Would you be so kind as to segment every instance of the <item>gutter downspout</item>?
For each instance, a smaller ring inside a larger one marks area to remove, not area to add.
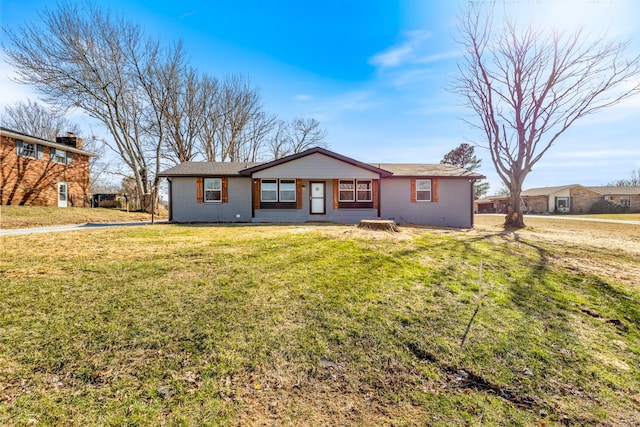
[[[474,195],[474,185],[476,181],[475,179],[471,180],[470,181],[470,197],[471,201],[470,206],[470,220],[471,228],[475,227],[474,226],[474,200],[475,202]]]
[[[173,221],[173,209],[172,204],[173,206],[172,187],[172,179],[168,177],[167,176],[168,186],[168,221],[171,222]]]

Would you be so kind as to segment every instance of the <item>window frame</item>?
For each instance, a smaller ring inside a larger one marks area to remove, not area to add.
[[[417,178],[415,181],[415,198],[416,202],[433,202],[433,183],[432,179],[428,179]],[[423,183],[428,181],[429,185],[429,189],[427,190],[420,187],[420,183]],[[421,198],[420,195],[422,193],[428,193],[428,198]]]
[[[291,178],[276,179],[274,178],[265,178],[260,180],[260,202],[270,204],[295,204],[298,202],[297,197],[297,179]],[[266,190],[270,192],[275,192],[275,198],[271,199],[265,199],[263,186],[265,183],[270,184],[275,184],[275,188]],[[283,193],[289,193],[294,197],[284,200],[283,200]],[[281,189],[283,183],[287,185],[292,185],[292,188]]]
[[[223,187],[222,178],[203,178],[203,203],[223,203]],[[207,182],[219,182],[219,188],[207,188]],[[207,195],[207,194],[211,193],[219,193],[219,199],[214,199],[216,198],[209,199]]]
[[[71,165],[71,153],[65,150],[58,149],[50,146],[50,161],[60,164],[67,165]]]
[[[355,180],[340,179],[338,182],[338,202],[355,202],[356,193],[356,189]],[[342,197],[342,194],[347,192],[351,194],[351,199],[346,199]],[[343,183],[352,185],[350,189],[343,189],[342,186]]]
[[[279,194],[278,187],[278,180],[276,179],[261,179],[260,182],[260,201],[266,203],[277,203]],[[267,191],[271,192],[275,192],[275,198],[273,199],[265,199],[264,196],[264,191],[265,191],[263,187],[265,183],[270,184],[275,184],[275,188],[273,189],[268,189]]]
[[[16,140],[17,156],[21,157],[37,159],[38,157],[38,144],[27,142],[20,140]],[[29,151],[26,147],[30,147]]]
[[[631,207],[631,197],[629,196],[621,196],[620,199],[619,205],[620,205],[624,207]]]
[[[296,186],[296,179],[278,179],[278,198],[277,202],[284,203],[294,203],[298,201],[296,195],[297,191]],[[293,198],[283,199],[283,193],[291,193],[293,196]],[[283,191],[282,185],[283,183],[287,185],[292,185],[292,188],[288,188]]]
[[[350,179],[338,179],[338,203],[368,203],[373,202],[373,179]],[[347,193],[347,192],[351,194],[351,198],[347,199],[342,197],[343,193]],[[364,192],[368,193],[368,198],[361,198],[359,193]],[[344,183],[345,184],[351,184],[351,188],[344,189],[340,186]],[[363,190],[359,189],[359,184],[367,184],[367,189]]]

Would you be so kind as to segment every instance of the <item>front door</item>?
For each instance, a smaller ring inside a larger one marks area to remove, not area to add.
[[[68,206],[68,186],[67,182],[58,182],[58,207],[61,208],[67,208]]]
[[[325,182],[310,182],[310,188],[311,186],[310,195],[310,214],[325,214]]]

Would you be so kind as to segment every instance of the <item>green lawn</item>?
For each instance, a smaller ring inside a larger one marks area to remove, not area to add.
[[[617,280],[556,261],[572,257],[624,267],[638,264],[634,254],[546,243],[515,234],[447,230],[405,229],[402,233],[366,232],[350,226],[154,226],[3,237],[0,253],[0,425],[68,426],[247,425],[632,425],[640,416],[640,288],[633,278]]]
[[[16,206],[10,206],[2,205],[0,208],[0,226],[5,229],[39,227],[57,225],[91,223],[131,222],[140,221],[151,221],[151,214],[143,212],[128,212],[117,209],[95,208],[68,208],[46,207]],[[166,219],[166,210],[163,209],[160,215],[156,215],[155,219]]]

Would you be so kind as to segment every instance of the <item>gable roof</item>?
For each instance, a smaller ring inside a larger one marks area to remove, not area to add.
[[[88,157],[97,157],[97,155],[82,149],[76,148],[68,145],[62,144],[37,137],[3,127],[0,127],[0,134],[10,138],[24,141],[29,143],[43,145],[57,149],[87,156]]]
[[[239,174],[246,176],[250,176],[254,173],[260,171],[317,153],[327,156],[360,168],[365,169],[378,174],[382,177],[387,177],[393,174],[388,171],[360,161],[350,158],[320,147],[313,147],[305,151],[287,156],[279,159],[242,170]]]
[[[547,187],[541,187],[528,189],[521,192],[521,196],[533,197],[538,196],[547,196],[575,187],[580,185],[578,184],[572,184],[570,185],[557,186]]]
[[[262,164],[257,162],[195,162],[191,161],[181,163],[164,171],[158,175],[162,177],[183,176],[187,177],[200,176],[241,176],[240,171],[252,167]]]
[[[415,164],[393,163],[386,163],[382,164],[375,164],[379,167],[392,173],[394,177],[413,177],[417,176],[434,177],[464,177],[472,179],[482,179],[487,178],[480,174],[448,164]]]
[[[598,193],[602,195],[640,195],[640,187],[618,186],[590,186],[585,188],[587,188]]]

